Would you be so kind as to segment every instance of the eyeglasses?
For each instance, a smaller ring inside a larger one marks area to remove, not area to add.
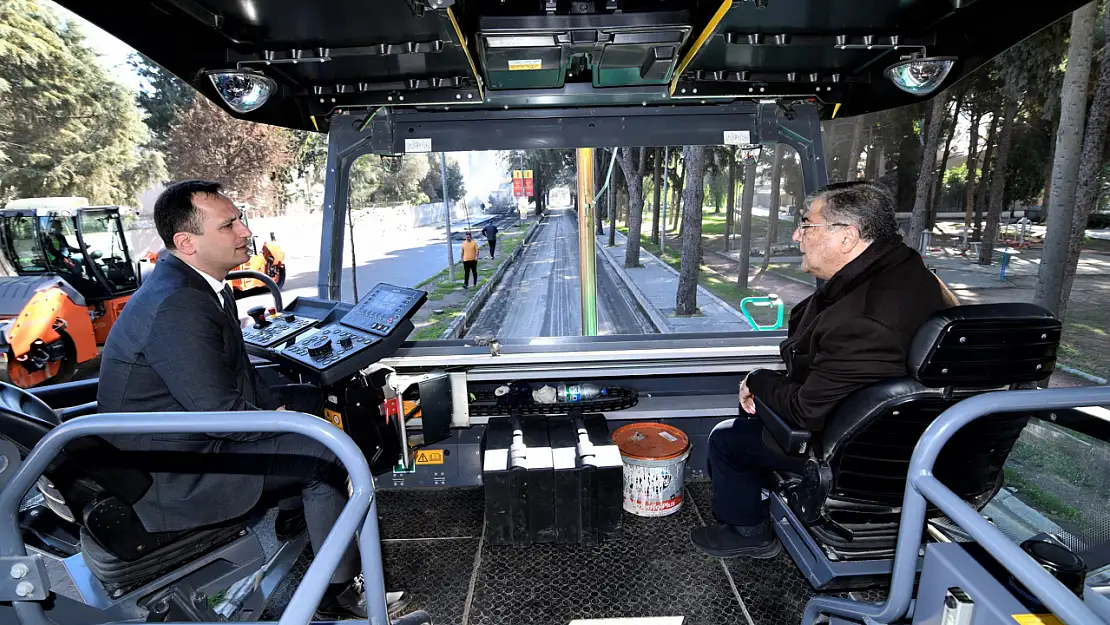
[[[802,223],[797,226],[795,230],[801,230],[804,232],[805,229],[810,228],[840,226],[849,226],[852,224],[840,223]]]

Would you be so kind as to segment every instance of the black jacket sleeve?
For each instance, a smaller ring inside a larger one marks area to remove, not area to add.
[[[749,390],[783,418],[798,427],[813,431],[823,430],[826,419],[849,394],[880,379],[905,375],[905,355],[898,337],[882,323],[868,317],[858,317],[839,323],[823,331],[812,357],[809,374],[801,385],[779,373],[765,370],[754,371],[746,378]]]
[[[256,410],[261,409],[245,399],[237,384],[236,373],[230,365],[231,359],[239,356],[226,353],[222,327],[227,323],[216,304],[194,289],[182,289],[164,300],[155,315],[153,329],[146,342],[143,352],[149,364],[168,387],[175,400],[187,410],[200,412]],[[233,433],[229,434],[212,434],[213,437],[244,441],[266,438],[274,434]],[[256,376],[253,367],[248,373]]]

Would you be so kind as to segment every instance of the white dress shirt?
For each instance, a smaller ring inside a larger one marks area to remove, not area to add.
[[[215,292],[220,300],[230,307],[235,309],[236,307],[234,302],[227,302],[225,288],[227,283],[226,280],[218,280],[206,273],[187,263],[186,264],[195,271],[206,281]]]

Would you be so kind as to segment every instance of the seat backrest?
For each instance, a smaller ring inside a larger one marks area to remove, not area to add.
[[[101,437],[91,436],[74,440],[66,445],[61,455],[53,460],[48,471],[51,479],[68,503],[79,508],[73,512],[80,514],[80,507],[95,497],[97,491],[103,491],[128,504],[138,501],[152,485],[154,479],[145,471],[129,466],[123,453]],[[62,418],[41,399],[28,391],[0,381],[0,436],[15,443],[23,454],[27,453],[53,428],[61,424]]]
[[[881,381],[854,393],[839,406],[822,434],[818,451],[832,471],[832,498],[898,508],[903,496],[910,457],[921,435],[933,420],[951,406],[977,393],[1026,386],[1046,379],[1054,369],[1062,328],[1061,322],[1045,309],[1031,304],[1009,303],[960,306],[938,312],[918,330],[907,354],[907,377]],[[1003,464],[1032,413],[1007,413],[978,420],[962,430],[948,444],[936,462],[935,475],[952,490],[972,503],[985,502],[999,488]]]

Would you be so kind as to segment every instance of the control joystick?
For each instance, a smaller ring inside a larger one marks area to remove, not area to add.
[[[265,318],[266,309],[262,306],[257,306],[248,310],[248,316],[256,321],[253,327],[256,329],[261,329],[266,327],[272,323]]]

